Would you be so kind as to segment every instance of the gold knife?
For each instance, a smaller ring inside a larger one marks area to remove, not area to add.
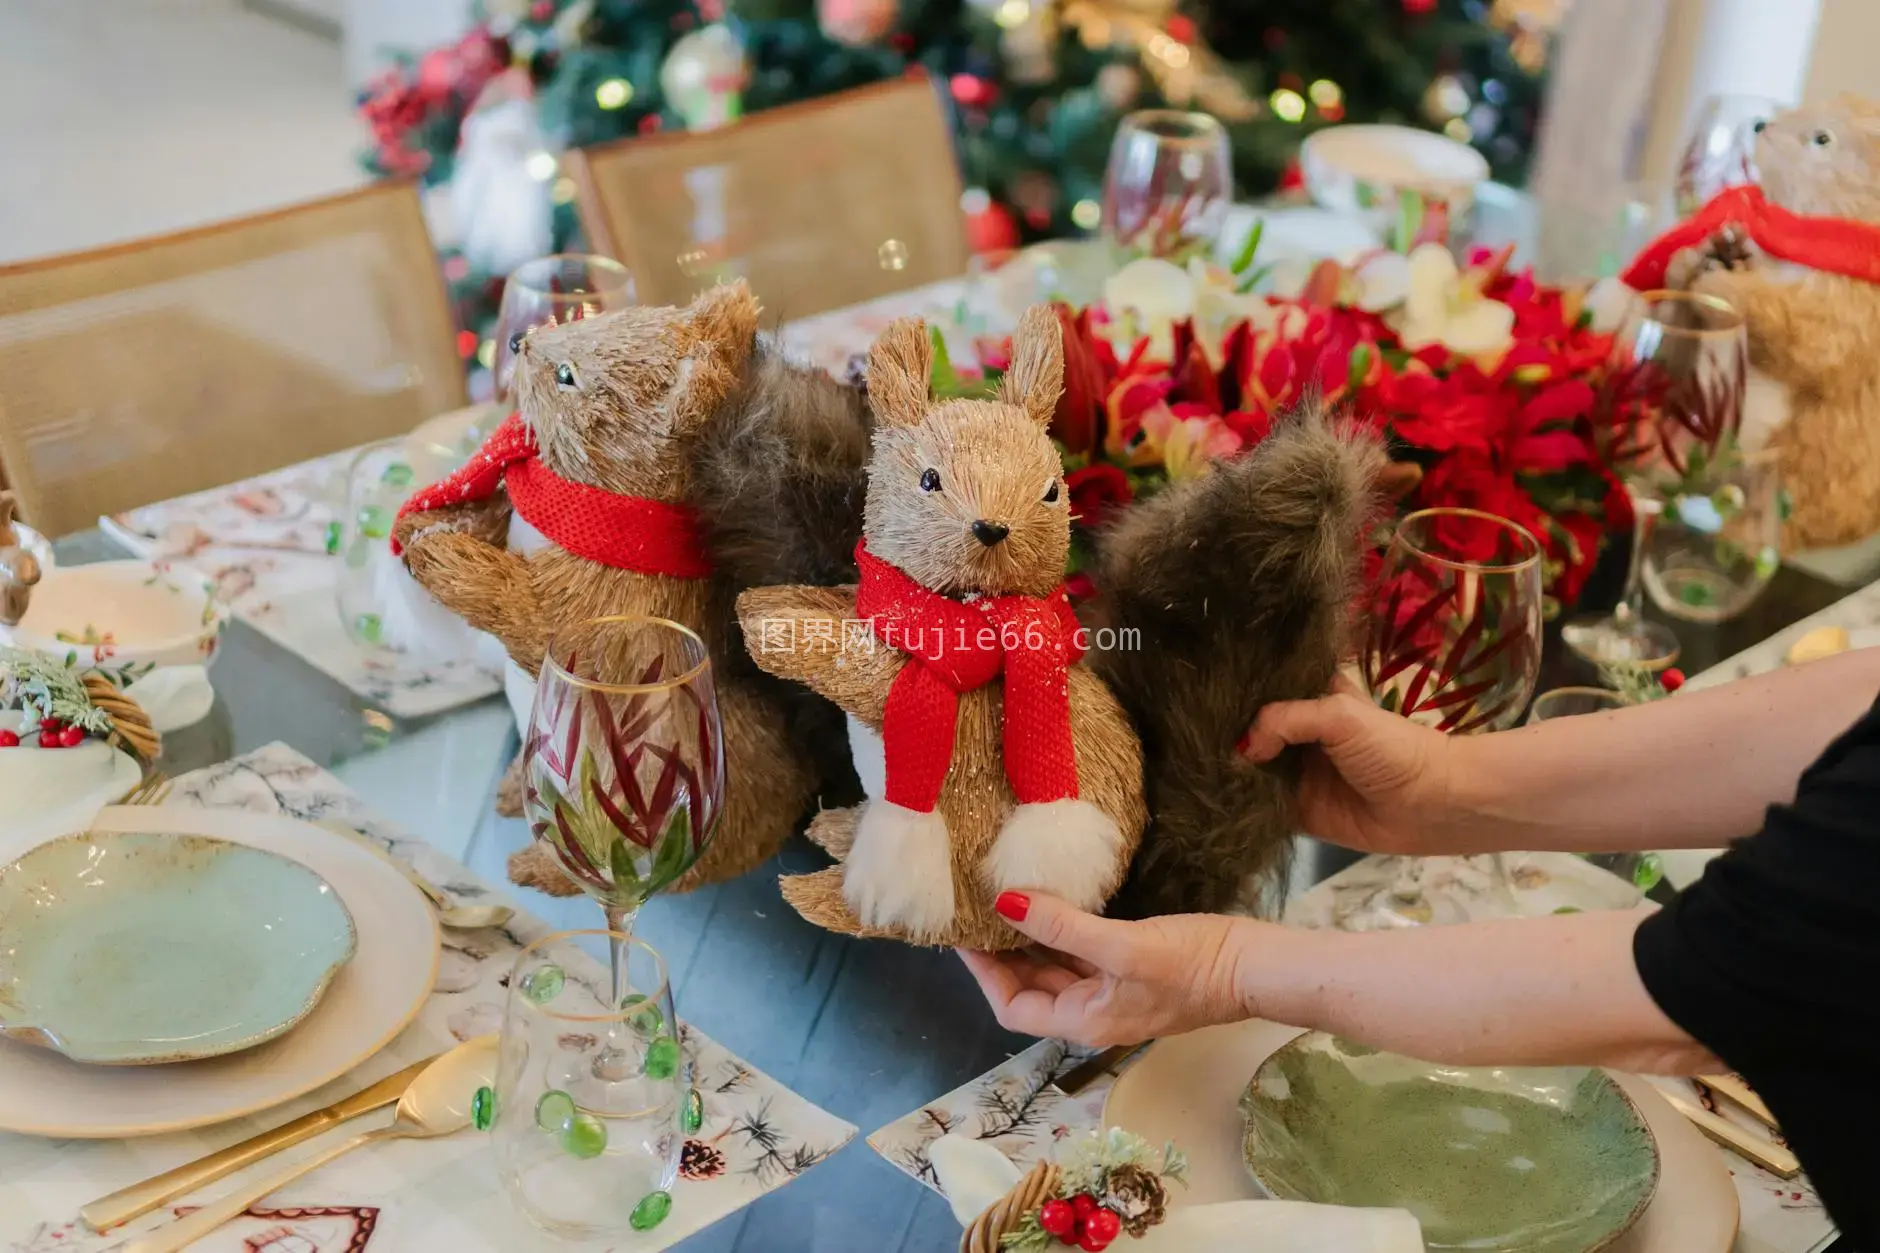
[[[1735,1152],[1783,1179],[1791,1179],[1800,1172],[1800,1163],[1794,1154],[1785,1147],[1763,1138],[1675,1093],[1659,1088],[1660,1092],[1673,1107],[1713,1141]]]
[[[1070,1069],[1050,1085],[1066,1096],[1075,1096],[1116,1067],[1123,1061],[1153,1041],[1137,1044],[1112,1046],[1103,1050]]]
[[[1776,1120],[1760,1097],[1747,1085],[1732,1074],[1698,1075],[1698,1081],[1743,1109],[1772,1130],[1780,1130]]]
[[[395,1104],[419,1073],[435,1059],[434,1055],[418,1062],[324,1108],[302,1116],[280,1126],[89,1203],[79,1213],[88,1229],[100,1234],[135,1219],[168,1202],[362,1114]]]

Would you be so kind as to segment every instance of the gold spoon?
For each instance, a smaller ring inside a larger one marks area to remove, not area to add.
[[[340,821],[323,819],[316,822],[317,826],[352,839],[393,864],[432,904],[442,925],[449,928],[467,930],[503,926],[514,916],[515,909],[504,905],[454,905],[443,892],[413,868],[391,856],[386,850],[360,832]]]
[[[478,1089],[493,1084],[498,1052],[496,1034],[473,1038],[442,1055],[421,1072],[400,1098],[393,1123],[340,1143],[285,1166],[181,1218],[123,1246],[121,1253],[176,1253],[240,1215],[252,1205],[326,1163],[369,1144],[396,1139],[429,1139],[457,1132],[472,1124],[472,1102]]]

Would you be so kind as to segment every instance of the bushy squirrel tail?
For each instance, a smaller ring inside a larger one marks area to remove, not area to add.
[[[1379,508],[1375,484],[1387,461],[1379,438],[1308,403],[1286,417],[1249,453],[1132,505],[1100,539],[1094,624],[1115,629],[1094,634],[1090,659],[1129,713],[1142,740],[1151,825],[1112,913],[1124,917],[1226,910],[1244,899],[1249,880],[1278,870],[1294,832],[1298,763],[1293,752],[1267,765],[1253,765],[1237,753],[1237,744],[1261,708],[1270,701],[1316,697],[1326,691],[1344,654],[1365,535]]]

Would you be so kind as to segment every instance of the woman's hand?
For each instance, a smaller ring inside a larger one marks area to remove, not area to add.
[[[1130,1044],[1247,1017],[1238,986],[1242,952],[1261,929],[1278,930],[1269,924],[1215,915],[1177,915],[1132,922],[1100,918],[1046,895],[1003,892],[996,907],[1016,928],[1045,949],[990,954],[963,950],[959,953],[1007,1030],[1094,1046]]]
[[[1457,820],[1453,798],[1455,745],[1446,735],[1376,707],[1341,675],[1328,696],[1316,700],[1276,702],[1264,708],[1242,742],[1243,755],[1256,762],[1269,761],[1290,745],[1306,746],[1299,794],[1302,825],[1313,836],[1361,851],[1394,854],[1446,851],[1438,846],[1443,828]]]

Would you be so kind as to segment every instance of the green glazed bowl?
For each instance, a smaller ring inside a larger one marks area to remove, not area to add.
[[[203,1059],[252,1047],[289,1031],[313,1009],[339,969],[352,958],[357,943],[352,918],[332,887],[310,869],[276,854],[213,838],[190,835],[99,832],[68,836],[37,847],[0,870],[0,1037],[55,1050],[79,1062],[113,1065],[145,1065]]]
[[[1444,1067],[1378,1051],[1313,1031],[1280,1048],[1262,1064],[1242,1097],[1245,1161],[1254,1178],[1275,1198],[1355,1206],[1401,1207],[1416,1215],[1429,1249],[1466,1249],[1474,1253],[1592,1253],[1614,1242],[1644,1213],[1660,1177],[1657,1145],[1639,1110],[1611,1078],[1599,1070]]]

